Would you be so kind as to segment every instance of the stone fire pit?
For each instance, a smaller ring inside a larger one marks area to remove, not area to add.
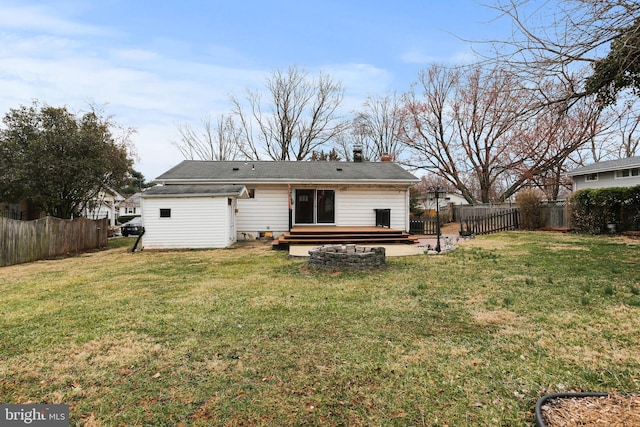
[[[309,268],[329,270],[346,270],[359,271],[384,268],[386,266],[385,247],[360,247],[354,244],[347,244],[345,245],[328,245],[315,248],[309,251],[309,259],[308,264]]]

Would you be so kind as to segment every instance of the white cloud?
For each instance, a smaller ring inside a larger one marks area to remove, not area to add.
[[[21,32],[28,31],[37,31],[55,34],[78,35],[102,35],[115,34],[112,30],[104,27],[87,25],[56,17],[56,12],[49,7],[43,5],[39,6],[28,6],[22,5],[18,6],[0,5],[0,28],[11,29],[17,30]]]
[[[434,63],[445,64],[467,64],[477,60],[477,56],[469,49],[455,51],[445,56],[437,56],[425,53],[423,49],[413,48],[407,50],[400,55],[400,58],[403,63],[420,65],[423,66],[429,65]]]
[[[66,18],[59,18],[55,11],[42,6],[0,6],[0,87],[4,88],[0,101],[0,114],[36,99],[53,106],[66,106],[73,111],[86,110],[88,103],[107,104],[105,112],[113,115],[115,121],[138,130],[132,137],[140,159],[135,166],[150,180],[181,161],[181,155],[171,143],[176,137],[175,122],[197,122],[206,114],[214,116],[230,111],[229,93],[242,98],[246,89],[265,90],[265,80],[274,70],[248,65],[252,62],[233,49],[218,45],[198,46],[199,54],[192,56],[186,41],[155,38],[145,43],[126,38],[109,28],[81,24]],[[345,115],[359,108],[367,96],[385,93],[393,89],[394,75],[390,70],[371,64],[354,62],[322,65],[308,70],[312,74],[322,72],[341,82],[346,91],[342,109]]]

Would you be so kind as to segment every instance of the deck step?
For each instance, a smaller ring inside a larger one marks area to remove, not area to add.
[[[347,244],[351,243],[360,244],[387,244],[396,243],[413,244],[419,241],[417,237],[400,230],[368,227],[347,227],[340,229],[334,227],[321,229],[310,229],[305,227],[304,229],[293,229],[289,232],[282,235],[271,243],[274,247],[281,246],[287,246],[290,244],[315,244],[319,245],[328,244]]]
[[[383,243],[381,242],[413,243],[417,241],[417,239],[405,238],[395,238],[391,237],[387,238],[372,239],[368,238],[359,238],[355,237],[349,238],[334,238],[312,239],[300,239],[293,237],[291,238],[281,238],[276,240],[285,243],[322,243],[326,242],[333,243],[347,243],[351,242],[366,243]]]
[[[293,238],[298,239],[307,239],[311,240],[320,238],[323,239],[336,239],[347,238],[370,239],[399,238],[401,239],[411,237],[411,235],[407,234],[327,234],[319,235],[297,234],[293,234],[285,233],[283,236],[287,239]]]
[[[372,227],[361,230],[349,228],[342,230],[336,228],[324,230],[313,230],[307,229],[299,230],[293,229],[287,234],[296,235],[320,235],[335,234],[339,235],[360,234],[383,235],[387,235],[408,234],[403,231],[399,230],[381,228],[377,229]]]

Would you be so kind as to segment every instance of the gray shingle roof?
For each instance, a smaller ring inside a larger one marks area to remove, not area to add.
[[[202,196],[242,196],[242,193],[246,191],[246,187],[239,185],[173,185],[169,186],[155,186],[148,189],[142,193],[141,198],[152,197],[173,196],[178,197],[183,196],[187,197]]]
[[[570,176],[583,175],[593,173],[618,170],[631,168],[640,167],[640,156],[636,156],[608,161],[603,161],[580,167],[568,172],[567,175]]]
[[[416,177],[394,162],[346,162],[324,161],[196,161],[186,160],[159,176],[156,181],[169,183],[186,182],[210,182],[244,184],[256,183],[333,182],[396,182],[409,183],[419,181]]]

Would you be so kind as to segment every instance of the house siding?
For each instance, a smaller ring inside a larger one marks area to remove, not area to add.
[[[271,232],[274,238],[288,231],[289,227],[288,198],[288,186],[275,186],[247,185],[247,189],[255,189],[255,197],[248,199],[241,199],[237,201],[238,212],[236,217],[237,225],[237,233],[238,239],[245,240],[258,238],[261,232]]]
[[[335,226],[375,226],[375,209],[391,209],[391,228],[402,230],[408,230],[408,195],[407,190],[394,189],[386,190],[379,188],[352,188],[341,186],[306,186],[292,185],[291,190],[303,188],[327,189],[336,191],[336,209]],[[289,191],[287,186],[257,186],[247,185],[247,188],[255,189],[255,198],[238,200],[237,229],[237,239],[242,240],[259,238],[261,232],[271,232],[273,237],[277,237],[289,230],[288,195]]]
[[[168,197],[166,198],[146,198],[142,200],[141,205],[144,220],[145,232],[142,238],[142,247],[146,249],[216,248],[228,247],[235,240],[230,235],[230,210],[227,197],[186,197],[174,198]],[[160,218],[160,209],[171,209],[171,218]]]
[[[391,209],[391,218],[390,227],[399,230],[408,230],[408,203],[406,190],[362,189],[355,188],[351,189],[338,190],[336,196],[336,226],[375,226],[376,217],[375,209]]]
[[[628,187],[640,185],[640,177],[633,177],[615,178],[615,171],[610,171],[606,172],[599,172],[597,181],[586,181],[587,175],[578,175],[573,177],[574,187],[574,191],[591,188],[600,188],[623,187]]]

